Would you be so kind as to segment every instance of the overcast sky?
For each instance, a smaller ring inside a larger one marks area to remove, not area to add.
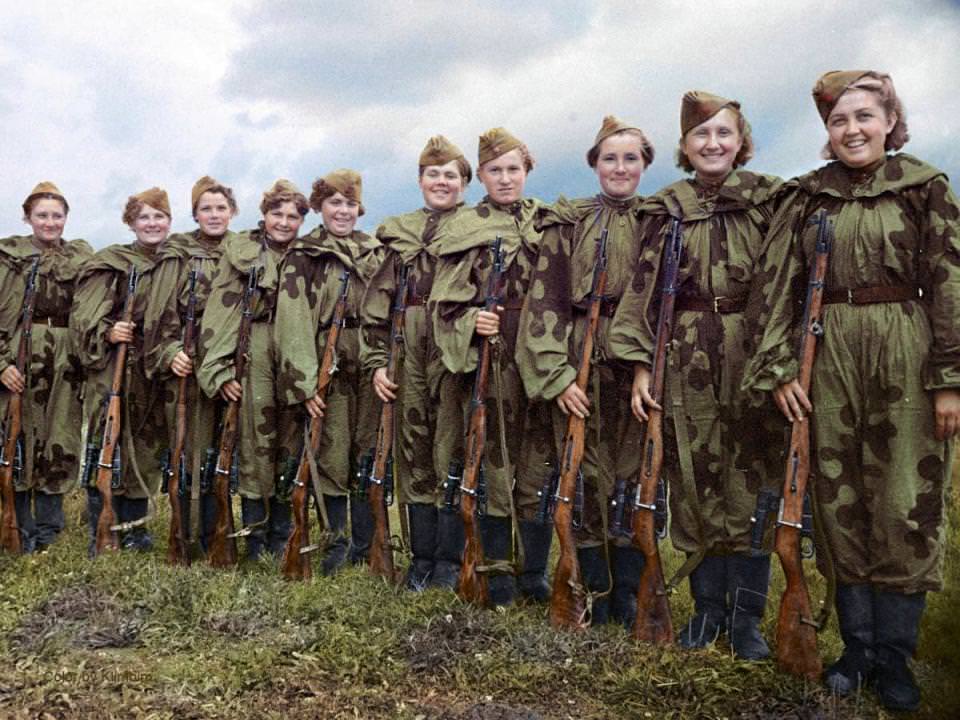
[[[145,3],[134,0],[74,0],[70,2],[2,2],[0,9],[0,235],[28,233],[19,205],[38,180],[58,183],[72,205],[66,236],[87,238],[97,247],[133,239],[119,218],[127,196],[156,184],[171,193],[175,230],[192,230],[188,192],[198,176],[210,173],[235,189],[241,207],[234,229],[254,226],[261,192],[278,176],[292,179],[308,194],[312,179],[343,166],[362,172],[367,213],[360,226],[371,233],[382,218],[421,206],[416,180],[418,154],[430,134],[445,133],[475,164],[478,133],[501,124],[526,142],[538,161],[526,191],[543,199],[594,194],[597,180],[583,160],[604,115],[611,112],[641,125],[652,139],[658,155],[639,186],[645,195],[682,176],[673,162],[682,92],[700,88],[740,100],[754,129],[757,151],[750,168],[789,177],[818,166],[825,133],[809,95],[813,82],[825,70],[859,68],[889,71],[904,102],[913,139],[904,149],[946,170],[960,190],[960,1],[902,0],[688,2],[550,1],[420,2],[189,0]],[[483,195],[476,180],[467,193],[472,203]],[[310,215],[306,227],[316,226],[320,216]]]

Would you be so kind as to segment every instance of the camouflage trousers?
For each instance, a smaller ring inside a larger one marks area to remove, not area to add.
[[[826,314],[824,340],[818,349],[812,389],[814,435],[817,451],[815,493],[827,540],[834,554],[838,583],[850,584],[869,583],[893,592],[912,593],[941,590],[945,528],[944,505],[950,463],[948,443],[935,440],[932,396],[922,386],[931,338],[925,312],[906,313],[891,305],[864,307],[831,306]]]
[[[574,533],[578,547],[598,546],[604,543],[604,514],[609,515],[609,502],[613,494],[616,480],[636,481],[640,463],[641,424],[633,417],[630,406],[632,379],[632,370],[612,363],[601,363],[594,366],[587,392],[591,402],[590,415],[587,419],[581,472],[583,477],[583,506],[582,527]],[[551,401],[553,425],[557,457],[561,456],[569,418]],[[629,536],[614,539],[619,544],[630,544]],[[629,533],[629,525],[624,529]]]

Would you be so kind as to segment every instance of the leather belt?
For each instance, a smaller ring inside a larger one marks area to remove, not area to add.
[[[723,297],[708,298],[685,294],[680,294],[676,300],[675,311],[682,311],[710,312],[722,314],[727,314],[741,312],[745,309],[747,302],[745,295],[737,298]]]
[[[855,305],[902,302],[922,299],[924,290],[918,286],[872,286],[846,289],[831,289],[824,292],[823,303],[828,304],[834,304],[845,303]]]
[[[61,328],[67,328],[69,317],[67,316],[48,316],[44,317],[38,316],[32,317],[32,323],[35,325],[43,325],[48,327]]]
[[[341,327],[344,329],[356,329],[360,327],[360,320],[356,317],[348,317],[343,318]],[[331,326],[332,322],[325,322],[320,328],[321,331],[327,331]]]

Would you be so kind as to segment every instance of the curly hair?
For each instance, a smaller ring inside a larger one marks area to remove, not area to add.
[[[873,71],[868,71],[863,77],[850,85],[847,90],[863,90],[873,93],[878,96],[880,103],[888,118],[894,114],[897,119],[893,127],[886,137],[884,149],[888,151],[896,151],[901,149],[910,139],[904,106],[895,89],[891,78],[887,75]],[[827,160],[836,160],[837,158],[828,139],[821,152],[821,157]]]
[[[284,189],[273,188],[264,193],[259,208],[262,215],[266,215],[270,211],[282,205],[287,202],[293,202],[298,213],[303,217],[307,215],[310,209],[306,198],[302,193]]]

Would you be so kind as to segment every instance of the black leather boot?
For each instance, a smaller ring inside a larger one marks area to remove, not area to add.
[[[908,663],[916,651],[920,622],[925,606],[925,593],[905,594],[875,590],[874,596],[876,659],[873,681],[878,697],[885,708],[892,711],[916,711],[920,705],[921,693]]]
[[[351,539],[349,553],[350,564],[359,565],[367,563],[374,530],[374,520],[369,498],[351,494],[349,500],[350,525]]]
[[[488,562],[499,561],[507,562],[511,559],[512,543],[512,520],[508,517],[497,517],[486,515],[480,518],[479,527],[484,556]],[[487,574],[488,595],[492,606],[508,606],[514,602],[516,591],[516,582],[513,574],[507,571]]]
[[[637,595],[640,579],[645,562],[642,552],[631,546],[612,545],[611,553],[612,557],[613,585],[610,603],[610,614],[612,622],[618,622],[628,629],[634,625],[637,611]]]
[[[603,593],[610,590],[610,575],[603,547],[599,546],[577,548],[577,557],[580,569],[581,579],[586,591],[593,593]],[[599,625],[606,624],[609,620],[610,601],[609,594],[602,597],[594,597],[590,619],[592,625]]]
[[[430,586],[455,590],[458,581],[465,540],[463,520],[458,509],[452,508],[440,508],[437,515],[437,543],[435,553],[434,571],[430,581]]]
[[[216,501],[212,492],[201,493],[199,500],[199,512],[200,516],[199,533],[199,542],[204,554],[208,551],[216,527],[217,509]],[[241,506],[243,501],[241,497]]]
[[[292,528],[291,506],[289,501],[280,500],[275,496],[270,499],[270,513],[267,531],[267,549],[275,557],[281,557],[283,553]]]
[[[414,503],[407,506],[409,522],[411,552],[412,558],[408,570],[405,584],[408,589],[419,592],[425,589],[434,571],[437,540],[437,525],[438,519],[436,507],[432,504],[420,503]]]
[[[680,632],[678,639],[679,644],[686,649],[697,649],[707,647],[715,642],[718,637],[726,631],[726,619],[727,615],[726,598],[727,587],[726,580],[726,557],[706,555],[689,576],[691,593],[694,599],[695,613]]]
[[[267,515],[262,498],[253,498],[241,497],[241,520],[245,529],[250,528],[250,533],[245,535],[246,550],[247,558],[254,561],[258,560],[266,549],[268,530],[266,523]],[[211,526],[210,530],[211,534],[215,527]]]
[[[88,557],[93,558],[96,554],[96,544],[97,528],[100,515],[103,505],[102,497],[99,492],[95,487],[86,487],[87,499],[87,516],[89,532],[88,551]]]
[[[327,518],[329,525],[328,529],[333,537],[321,564],[321,571],[324,576],[329,576],[337,572],[346,564],[349,546],[349,538],[347,526],[348,500],[346,495],[341,496],[323,495]]]
[[[874,631],[875,623],[873,589],[869,584],[855,585],[838,584],[836,589],[835,604],[841,637],[844,643],[844,649],[840,658],[825,671],[824,678],[827,687],[834,693],[840,696],[845,696],[859,691],[872,678],[876,657]]]
[[[759,628],[766,605],[770,571],[770,555],[756,556],[736,554],[726,557],[726,574],[730,611],[728,622],[728,633],[731,645],[737,659],[756,661],[770,657],[770,649]]]
[[[63,494],[52,494],[36,491],[34,495],[36,527],[36,550],[41,551],[53,543],[64,528],[65,524],[63,509]]]
[[[118,496],[120,522],[126,523],[140,520],[146,516],[148,508],[148,498],[129,498],[125,496]],[[140,524],[125,532],[121,541],[121,549],[132,549],[144,552],[151,550],[153,546],[152,537],[144,524]]]
[[[15,497],[14,506],[21,545],[21,552],[26,555],[34,552],[36,543],[37,531],[31,506],[32,490],[15,491]]]
[[[547,564],[553,536],[553,523],[541,523],[534,520],[519,520],[520,536],[524,552],[524,565],[517,582],[520,595],[524,598],[537,603],[548,603],[551,595],[551,588],[547,579]]]

